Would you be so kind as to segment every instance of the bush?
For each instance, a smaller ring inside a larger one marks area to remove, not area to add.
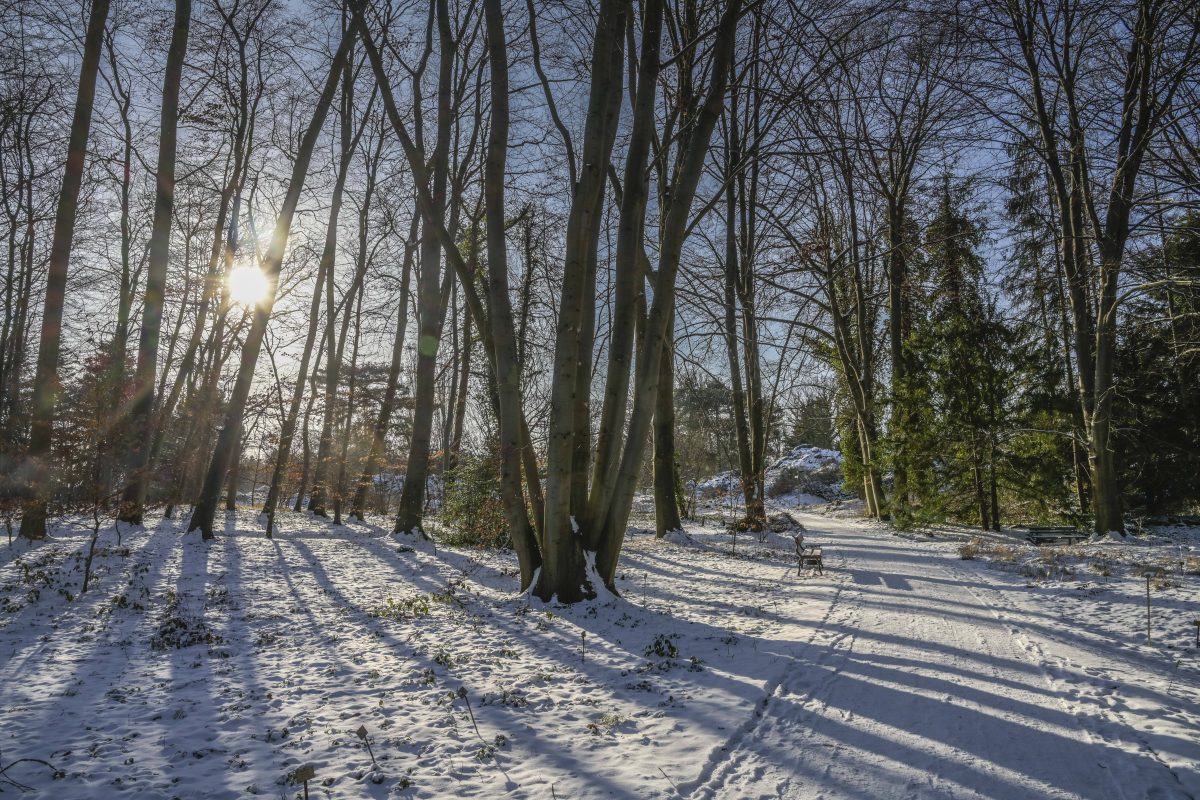
[[[463,454],[460,458],[457,466],[446,476],[441,518],[447,529],[440,537],[445,545],[458,546],[499,548],[512,546],[500,490],[500,474],[498,458],[493,452],[483,456]]]
[[[777,497],[802,491],[807,481],[807,475],[796,468],[790,467],[780,471],[765,491],[768,497]]]
[[[958,550],[961,560],[972,560],[976,559],[983,543],[981,537],[973,537],[971,540],[960,545]]]

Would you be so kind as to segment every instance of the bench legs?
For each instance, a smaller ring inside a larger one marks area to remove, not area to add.
[[[805,565],[815,567],[817,573],[823,575],[823,563],[821,559],[813,558],[800,558],[798,561],[798,567],[797,576],[802,575]]]

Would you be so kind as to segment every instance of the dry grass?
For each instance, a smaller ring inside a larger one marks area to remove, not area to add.
[[[989,543],[979,536],[975,536],[967,542],[960,545],[958,549],[961,560],[973,560],[982,556],[994,561],[1013,563],[1017,560],[1018,551],[1016,547],[1009,544]]]
[[[957,547],[961,560],[972,560],[976,559],[983,545],[983,539],[977,536]]]

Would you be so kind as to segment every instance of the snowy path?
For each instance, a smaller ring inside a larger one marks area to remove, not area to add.
[[[945,550],[830,518],[804,517],[812,535],[836,555],[832,566],[846,581],[825,624],[801,654],[752,725],[720,751],[691,788],[695,797],[782,798],[1105,798],[1184,798],[1197,796],[1198,734],[1183,719],[1174,731],[1160,731],[1154,744],[1174,752],[1168,756],[1150,749],[1150,739],[1138,734],[1128,716],[1107,711],[1120,688],[1108,673],[1121,670],[1120,658],[1098,663],[1093,641],[1058,629],[1071,627],[1053,609],[1034,609],[1021,580],[967,566],[949,558]],[[1171,708],[1171,698],[1136,689],[1144,710]]]

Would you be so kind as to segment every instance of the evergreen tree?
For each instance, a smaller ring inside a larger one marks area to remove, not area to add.
[[[907,433],[910,457],[909,490],[914,499],[913,522],[942,518],[975,519],[983,529],[1000,527],[1000,489],[1004,440],[1010,426],[1015,368],[1011,354],[1017,339],[984,286],[985,264],[977,251],[984,237],[980,224],[966,211],[967,187],[955,186],[945,177],[936,215],[926,230],[924,256],[930,283],[927,318],[915,322],[909,349],[915,366],[905,384],[905,399],[917,422]]]
[[[1022,421],[1010,440],[1010,457],[1014,471],[1022,478],[1017,485],[1023,515],[1041,522],[1064,516],[1080,523],[1089,506],[1090,480],[1087,471],[1086,441],[1071,349],[1069,311],[1056,253],[1053,213],[1046,197],[1044,176],[1027,140],[1006,147],[1013,165],[1005,184],[1008,194],[1004,207],[1011,249],[1002,286],[1011,306],[1010,320],[1021,349],[1013,355],[1024,362],[1022,386],[1017,412]]]
[[[1147,292],[1130,303],[1122,319],[1119,358],[1117,459],[1129,509],[1155,515],[1188,511],[1200,501],[1200,368],[1200,251],[1200,216],[1191,213],[1174,224],[1161,245],[1150,250],[1133,265]]]

